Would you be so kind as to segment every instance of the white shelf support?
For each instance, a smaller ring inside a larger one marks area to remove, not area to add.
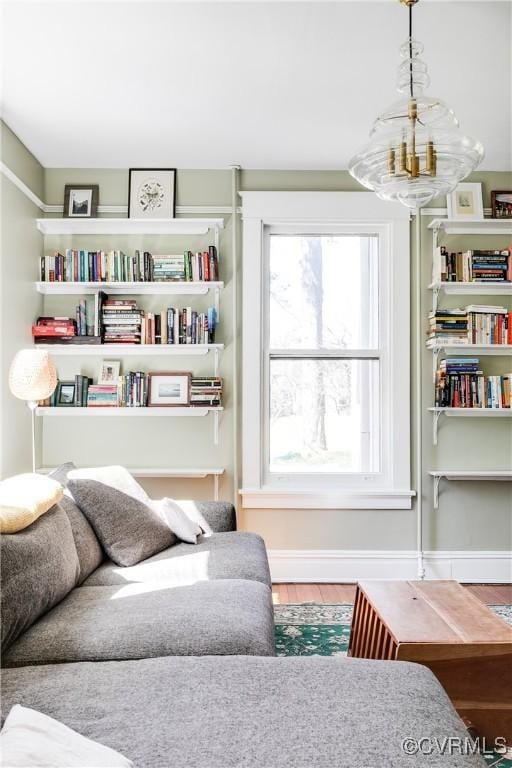
[[[432,288],[432,310],[434,313],[437,312],[440,292],[440,287],[437,285]]]
[[[213,475],[214,487],[214,500],[217,501],[219,500],[219,477],[218,473]]]
[[[441,475],[433,475],[433,505],[436,510],[439,508],[439,488],[441,477]]]
[[[220,318],[220,292],[221,288],[219,284],[215,284],[214,297],[214,305],[216,313],[216,317],[217,321],[218,322]]]
[[[214,351],[214,376],[218,376],[219,368],[219,349],[215,348]]]
[[[213,442],[216,447],[219,443],[219,421],[220,419],[218,410],[214,410],[213,432]]]
[[[433,413],[433,445],[437,447],[438,441],[438,429],[439,421],[442,411],[436,410]]]

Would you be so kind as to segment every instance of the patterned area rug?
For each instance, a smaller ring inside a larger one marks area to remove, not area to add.
[[[352,612],[352,604],[324,604],[307,603],[301,604],[274,605],[277,656],[345,656],[348,649]],[[488,768],[512,768],[512,750],[505,756],[496,753],[484,755]],[[512,626],[512,605],[490,606],[493,611]]]

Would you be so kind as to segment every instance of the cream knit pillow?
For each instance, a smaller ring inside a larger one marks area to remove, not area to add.
[[[62,498],[63,494],[63,487],[53,479],[37,474],[28,473],[15,476],[0,482],[0,533],[12,534],[24,529],[30,525]]]

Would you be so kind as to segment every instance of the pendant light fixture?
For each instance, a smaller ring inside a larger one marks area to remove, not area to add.
[[[463,179],[479,165],[485,155],[481,142],[461,134],[454,112],[440,99],[423,95],[430,82],[426,64],[419,58],[424,46],[412,38],[412,11],[418,0],[399,0],[409,10],[409,36],[400,49],[403,61],[398,70],[397,91],[407,95],[377,117],[370,132],[370,142],[349,161],[349,170],[352,176],[383,199],[396,200],[411,208],[420,208],[439,195],[447,195]]]

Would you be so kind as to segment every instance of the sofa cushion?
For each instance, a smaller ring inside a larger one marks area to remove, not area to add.
[[[273,613],[271,591],[261,583],[238,580],[223,580],[199,583],[191,586],[171,588],[158,584],[130,584],[123,587],[82,587],[73,591],[63,602],[39,621],[19,638],[4,656],[4,666],[19,666],[60,662],[146,658],[169,655],[244,654],[270,655],[275,653]]]
[[[270,587],[271,583],[268,561],[264,541],[259,535],[248,532],[230,532],[226,533],[215,533],[208,537],[201,537],[197,545],[180,543],[131,567],[125,568],[119,567],[111,562],[104,562],[87,580],[84,586],[98,586],[121,585],[129,583],[141,583],[162,582],[170,586],[182,586],[200,581],[223,579],[244,579],[261,582]]]
[[[227,532],[236,530],[236,512],[232,503],[224,501],[209,501],[175,500],[190,518],[199,524],[203,531],[208,535],[214,532]]]
[[[62,498],[63,490],[61,485],[53,479],[34,473],[25,473],[8,478],[0,482],[0,534],[13,534],[26,528],[55,505]]]
[[[70,474],[67,486],[78,505],[89,521],[107,554],[117,565],[124,566],[133,565],[174,544],[176,540],[174,535],[165,520],[154,510],[142,501],[116,488],[99,481],[90,479],[72,479]]]
[[[104,553],[97,537],[89,522],[75,502],[72,497],[66,493],[61,500],[60,505],[66,513],[70,522],[78,557],[80,570],[77,585],[79,585],[99,567],[104,559]]]
[[[0,537],[1,603],[2,624],[1,637],[3,651],[39,617],[62,600],[77,584],[80,568],[70,523],[64,509],[56,505],[27,528],[15,534],[4,534]]]
[[[85,663],[4,670],[2,700],[5,714],[16,702],[40,710],[92,739],[121,752],[139,768],[313,768],[360,768],[367,766],[406,768],[486,768],[480,755],[460,755],[456,749],[446,750],[446,741],[450,736],[464,744],[468,734],[439,683],[426,667],[408,663],[335,658],[292,658],[222,657],[191,658],[177,657],[91,664]],[[433,755],[404,753],[401,742],[406,738],[431,740]],[[434,748],[445,743],[444,754]]]

